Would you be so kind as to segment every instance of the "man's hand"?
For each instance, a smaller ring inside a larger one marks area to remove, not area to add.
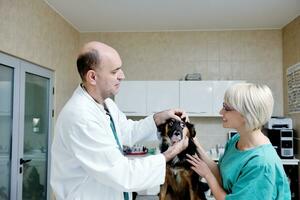
[[[185,111],[181,109],[177,108],[175,109],[171,109],[163,111],[157,113],[153,116],[156,126],[158,126],[165,123],[168,119],[173,118],[178,120],[182,120],[186,122],[189,121],[188,117]]]
[[[178,154],[180,153],[187,148],[188,144],[188,142],[189,138],[187,137],[185,131],[183,134],[183,139],[180,141],[176,143],[172,146],[171,146],[162,154],[165,156],[166,162],[170,161],[173,158]]]

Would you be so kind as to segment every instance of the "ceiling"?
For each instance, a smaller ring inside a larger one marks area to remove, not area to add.
[[[80,32],[139,32],[162,31],[179,31],[202,30],[232,30],[265,29],[280,29],[295,18],[300,15],[300,0],[45,0],[51,7]]]

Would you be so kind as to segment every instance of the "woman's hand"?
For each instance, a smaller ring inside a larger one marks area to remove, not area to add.
[[[191,169],[195,171],[197,174],[206,179],[209,175],[212,175],[212,173],[207,164],[198,157],[198,155],[194,155],[192,156],[188,154],[187,155],[188,159],[186,160],[192,165]]]

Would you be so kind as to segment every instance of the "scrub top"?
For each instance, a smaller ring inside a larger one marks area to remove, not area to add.
[[[237,134],[229,140],[226,145],[224,154],[219,161],[219,167],[222,179],[223,187],[227,193],[226,200],[253,200],[257,199],[266,200],[291,200],[291,195],[288,179],[285,173],[282,163],[273,146],[270,144],[261,145],[252,149],[242,151],[237,149],[236,145],[240,138],[240,134]]]

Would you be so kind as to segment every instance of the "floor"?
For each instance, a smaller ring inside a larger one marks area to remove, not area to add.
[[[144,195],[140,195],[138,196],[137,196],[136,200],[159,200],[159,197],[158,196]],[[212,197],[207,197],[207,200],[216,200]]]
[[[136,200],[159,200],[158,196],[146,195],[138,195],[136,198]],[[215,200],[213,197],[209,196],[205,197],[208,199],[206,200]]]
[[[157,200],[160,198],[158,196],[146,195],[138,195],[136,199],[137,200]]]

